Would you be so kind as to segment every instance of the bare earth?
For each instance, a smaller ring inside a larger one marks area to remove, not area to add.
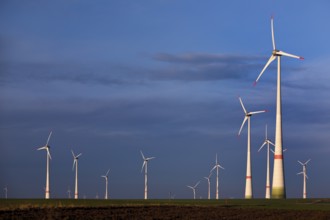
[[[67,207],[63,208],[35,208],[0,211],[0,219],[81,219],[128,219],[132,220],[143,219],[153,220],[160,219],[194,219],[198,220],[207,219],[270,219],[305,219],[311,220],[330,219],[330,210],[323,211],[311,210],[296,210],[268,209],[240,208],[228,206],[168,206],[149,206],[122,206],[118,207],[114,206],[106,207],[86,208],[80,207],[71,208]]]

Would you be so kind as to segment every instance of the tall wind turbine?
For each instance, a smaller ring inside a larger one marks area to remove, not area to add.
[[[302,174],[303,174],[303,181],[304,179],[303,186],[303,197],[305,200],[307,196],[306,189],[306,177],[308,180],[308,177],[306,173],[306,167],[307,163],[312,159],[307,160],[305,163],[303,163],[299,161],[298,161],[303,167],[303,171],[299,173],[297,173],[297,175]]]
[[[212,173],[211,171],[208,177],[204,177],[208,182],[208,199],[210,199],[210,178],[212,174]]]
[[[273,50],[271,55],[268,61],[257,78],[254,84],[256,84],[261,76],[269,65],[277,58],[277,87],[276,110],[276,122],[275,143],[275,147],[274,166],[273,175],[272,194],[272,198],[276,198],[280,199],[282,198],[286,198],[285,182],[284,173],[284,162],[282,146],[283,142],[282,137],[282,109],[281,104],[282,106],[281,99],[281,57],[284,56],[303,60],[304,58],[299,56],[293,55],[276,49],[274,33],[274,20],[271,16],[271,29]]]
[[[266,145],[267,145],[267,167],[266,184],[266,190],[265,197],[266,199],[270,199],[271,198],[270,189],[270,167],[269,163],[270,159],[270,144],[274,146],[276,146],[268,139],[267,128],[267,124],[266,126],[265,139],[262,145],[259,149],[258,152]]]
[[[111,169],[109,169],[106,174],[107,175],[100,176],[103,178],[105,178],[106,184],[105,195],[105,199],[108,199],[108,174],[110,170]]]
[[[240,128],[238,135],[240,135],[241,132],[244,125],[247,120],[248,122],[248,126],[247,145],[247,158],[246,177],[245,196],[246,199],[250,199],[253,198],[252,178],[251,158],[251,149],[250,145],[251,143],[250,124],[250,118],[252,115],[266,112],[266,110],[250,112],[247,112],[244,106],[242,99],[239,96],[239,100],[240,102],[245,115],[244,119]]]
[[[77,199],[78,199],[78,158],[83,154],[81,153],[77,155],[75,155],[73,151],[71,151],[73,156],[73,158],[74,160],[72,169],[74,170],[74,165],[76,169],[75,176],[75,193],[74,198]]]
[[[148,161],[155,158],[155,157],[144,158],[146,157],[143,155],[142,151],[140,151],[144,162],[143,163],[141,170],[142,173],[144,167],[145,179],[144,194],[144,199],[148,199],[148,192],[147,177],[147,171]]]
[[[52,134],[52,130],[49,135],[45,146],[39,148],[36,150],[46,150],[47,154],[46,155],[47,160],[46,165],[46,178],[45,195],[45,199],[49,199],[50,198],[50,194],[49,179],[49,159],[51,159],[50,151],[49,148],[50,150],[49,141]]]
[[[196,195],[196,187],[199,185],[200,181],[199,181],[193,186],[191,186],[187,185],[187,187],[192,189],[193,191],[193,197],[195,201]]]
[[[217,155],[216,153],[216,161],[215,165],[211,170],[210,172],[212,172],[215,168],[217,172],[216,183],[216,199],[219,199],[219,168],[224,169],[218,162]]]

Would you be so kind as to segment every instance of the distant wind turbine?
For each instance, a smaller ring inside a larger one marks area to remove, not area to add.
[[[306,171],[306,167],[308,163],[311,159],[308,160],[304,163],[303,163],[299,161],[297,162],[300,163],[303,167],[303,171],[299,173],[297,173],[297,175],[302,174],[303,176],[303,197],[305,200],[307,196],[306,185],[306,177],[308,180],[308,177]]]
[[[74,162],[73,160],[73,165],[72,170],[74,170],[74,166],[76,168],[75,177],[75,193],[74,198],[77,199],[78,199],[78,158],[83,154],[81,153],[77,155],[74,154],[73,150],[71,150],[73,156]]]
[[[8,197],[8,188],[7,185],[4,189],[5,197],[6,200]]]
[[[147,172],[148,164],[149,160],[156,158],[154,157],[145,158],[145,157],[142,152],[143,151],[140,151],[144,162],[143,163],[141,170],[142,173],[144,167],[145,180],[144,191],[144,199],[148,199],[148,188],[147,181],[148,177],[147,176]]]
[[[110,170],[111,169],[109,169],[106,174],[107,175],[100,176],[103,178],[105,178],[106,184],[105,195],[105,199],[108,199],[108,174]]]
[[[284,56],[303,60],[304,58],[299,56],[293,55],[276,49],[274,33],[274,20],[271,16],[271,29],[273,50],[271,55],[268,61],[257,78],[254,84],[256,84],[261,76],[269,65],[277,58],[277,87],[276,110],[276,122],[275,143],[275,147],[274,166],[273,175],[272,194],[272,198],[276,198],[281,199],[286,198],[285,182],[284,173],[284,163],[282,147],[283,143],[282,136],[282,109],[281,104],[282,106],[281,97],[281,57]]]
[[[216,161],[215,165],[211,170],[210,172],[212,172],[215,168],[217,173],[216,180],[216,199],[219,199],[219,168],[224,169],[218,162],[217,155],[216,153]]]
[[[192,189],[193,191],[193,197],[195,201],[196,195],[196,187],[199,185],[200,181],[199,181],[193,186],[191,186],[187,185],[187,187]]]
[[[67,194],[68,194],[68,198],[71,199],[71,192],[70,187],[68,187]]]
[[[270,144],[274,146],[276,146],[268,139],[267,130],[267,124],[266,127],[265,139],[262,145],[259,149],[258,152],[267,144],[267,167],[266,184],[266,190],[265,197],[266,199],[270,199],[271,198],[270,189],[270,167],[269,163],[270,151]]]
[[[49,177],[49,159],[51,159],[50,151],[49,148],[50,150],[49,141],[52,134],[52,130],[49,135],[45,146],[39,148],[36,150],[46,150],[47,153],[46,156],[47,159],[45,160],[47,161],[46,164],[46,178],[45,195],[45,199],[49,199],[50,198],[50,194]]]
[[[210,199],[210,178],[212,174],[212,173],[211,171],[208,177],[204,177],[208,182],[208,199]]]
[[[245,196],[246,199],[250,199],[253,198],[252,176],[251,159],[251,146],[250,148],[251,143],[250,124],[250,118],[252,115],[266,112],[266,110],[251,112],[247,112],[242,101],[241,97],[239,97],[239,100],[245,115],[244,119],[239,131],[238,135],[240,135],[241,132],[244,125],[247,120],[248,122],[248,126],[247,145],[247,158],[246,177]]]

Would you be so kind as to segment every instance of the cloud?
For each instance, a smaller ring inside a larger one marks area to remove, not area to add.
[[[171,80],[186,81],[212,81],[236,79],[244,79],[248,78],[250,73],[255,72],[263,66],[264,57],[236,55],[201,53],[169,54],[164,53],[158,53],[151,57],[152,64],[141,66],[131,64],[95,63],[91,63],[87,64],[83,63],[25,63],[2,62],[0,66],[3,72],[0,77],[0,81],[2,84],[11,82],[31,80],[46,82],[63,81],[74,83],[87,84],[109,85],[116,84],[139,84],[154,81],[167,81]],[[167,65],[159,65],[154,61],[159,61],[163,63],[167,63]]]

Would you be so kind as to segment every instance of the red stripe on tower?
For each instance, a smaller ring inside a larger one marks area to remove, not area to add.
[[[274,155],[274,159],[283,159],[283,155]]]

